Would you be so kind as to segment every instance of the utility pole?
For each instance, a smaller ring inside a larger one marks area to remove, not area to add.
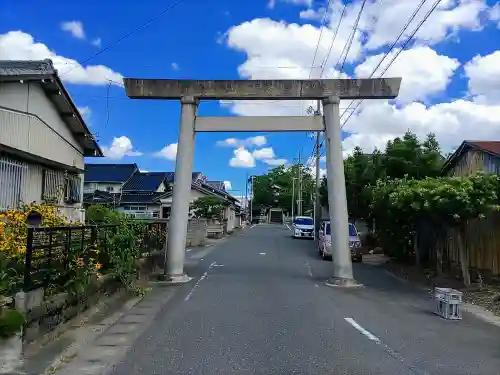
[[[245,186],[245,206],[244,204],[245,210],[245,220],[247,220],[248,216],[248,172],[246,173]]]
[[[296,178],[294,177],[292,177],[292,202],[291,215],[292,221],[294,220],[294,216],[295,198],[295,182]]]
[[[314,213],[314,222],[316,238],[319,231],[321,216],[321,209],[319,193],[320,179],[320,132],[317,132],[316,137],[316,148],[315,152],[316,160],[316,183],[315,190]],[[321,115],[321,103],[318,99],[317,104],[317,108],[315,113],[316,117]]]
[[[251,178],[251,190],[250,207],[250,223],[252,226],[253,218],[253,207],[254,189],[254,177],[253,175],[249,178]]]
[[[299,150],[298,163],[298,207],[297,212],[298,210],[298,216],[302,216],[302,188],[301,159],[301,155]]]

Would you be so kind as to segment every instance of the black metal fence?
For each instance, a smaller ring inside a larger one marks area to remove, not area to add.
[[[24,292],[51,285],[63,286],[67,281],[71,258],[76,254],[81,261],[86,262],[92,257],[96,257],[103,264],[105,272],[106,261],[105,257],[108,252],[109,238],[117,234],[120,229],[120,225],[87,225],[81,226],[46,227],[28,228],[25,263],[24,268],[24,277],[22,283]],[[141,253],[163,248],[167,233],[167,221],[144,222],[137,236]]]

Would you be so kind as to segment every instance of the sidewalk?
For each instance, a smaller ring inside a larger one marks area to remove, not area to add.
[[[86,324],[67,332],[57,340],[43,348],[43,351],[48,353],[49,351],[66,344],[66,349],[57,353],[47,366],[47,360],[42,361],[40,357],[29,359],[22,370],[29,374],[51,374],[60,375],[64,374],[73,375],[99,375],[107,373],[112,365],[121,359],[132,344],[151,324],[156,316],[164,306],[175,294],[179,287],[173,286],[167,287],[156,285],[150,294],[143,298],[131,298],[120,310],[109,316],[104,311]]]

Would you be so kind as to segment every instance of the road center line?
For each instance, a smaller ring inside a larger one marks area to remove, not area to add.
[[[253,224],[250,228],[254,228],[257,224]]]
[[[346,321],[352,326],[365,336],[372,341],[376,342],[377,344],[381,344],[381,340],[370,332],[365,329],[357,323],[354,319],[350,318],[344,318],[345,322]]]
[[[308,273],[311,278],[313,276],[312,271],[312,270],[311,266],[307,260],[306,259],[305,265],[308,270]]]
[[[286,223],[285,224],[289,231],[290,230],[291,232],[291,230],[290,226]]]
[[[208,271],[216,265],[216,263],[215,261],[211,263],[208,269],[200,278],[195,284],[191,290],[185,298],[184,301],[188,301],[189,300],[196,289],[203,280],[207,278],[208,274]]]
[[[417,375],[430,375],[430,373],[422,369],[416,367],[412,365],[406,364],[404,358],[397,352],[386,345],[376,336],[358,324],[355,320],[351,318],[346,317],[343,319],[347,322],[362,334],[370,340],[381,346],[385,352],[396,360],[400,362],[412,372]]]

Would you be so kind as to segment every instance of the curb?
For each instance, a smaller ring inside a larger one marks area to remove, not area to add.
[[[73,343],[56,358],[43,372],[44,375],[55,373],[60,366],[71,361],[78,353],[78,351],[90,342],[94,340],[108,328],[116,322],[144,298],[139,297],[133,297],[123,304],[119,311],[118,311],[109,317],[104,319],[99,325],[103,330],[99,332],[95,332],[89,331],[89,327],[83,326],[75,331],[75,336],[79,335],[84,336],[84,339]]]

